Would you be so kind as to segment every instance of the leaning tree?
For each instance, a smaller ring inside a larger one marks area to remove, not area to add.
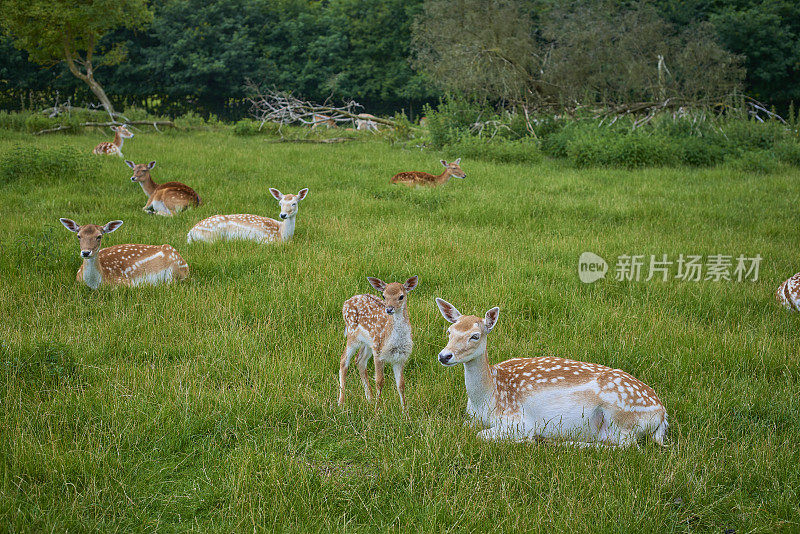
[[[95,77],[95,67],[116,64],[124,60],[125,52],[122,43],[107,43],[101,48],[99,44],[101,39],[111,31],[120,28],[136,29],[148,24],[153,18],[145,0],[0,0],[0,28],[12,38],[16,47],[27,51],[32,60],[43,65],[51,65],[64,61],[73,75],[87,84],[114,121],[115,115],[113,107],[103,88]]]

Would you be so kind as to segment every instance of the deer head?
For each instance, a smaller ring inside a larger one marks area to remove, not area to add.
[[[100,247],[102,235],[116,231],[124,222],[120,220],[110,221],[106,225],[102,226],[91,224],[80,226],[71,219],[61,218],[60,221],[67,229],[77,234],[79,239],[81,250],[80,256],[85,259],[89,259],[95,256]]]
[[[146,182],[151,180],[150,171],[155,165],[157,161],[152,161],[146,164],[135,164],[131,161],[125,159],[125,162],[134,172],[131,177],[131,181],[139,183]]]
[[[397,313],[403,313],[406,302],[407,293],[413,290],[417,286],[418,278],[415,274],[404,283],[394,282],[388,284],[377,278],[372,277],[368,277],[369,283],[377,290],[382,292],[386,313],[390,315]]]
[[[112,131],[113,131],[121,137],[124,138],[131,138],[135,135],[128,129],[127,125],[121,125],[117,127],[111,127]]]
[[[497,322],[499,315],[499,308],[495,307],[487,311],[483,319],[474,315],[464,316],[450,303],[440,298],[436,298],[436,303],[443,317],[453,325],[448,328],[448,344],[438,355],[439,362],[445,366],[451,366],[461,363],[466,363],[485,353],[487,342],[487,337]]]
[[[280,191],[274,188],[270,188],[269,190],[272,195],[279,202],[281,209],[280,216],[283,220],[296,216],[298,209],[298,203],[306,197],[308,193],[308,188],[305,188],[299,191],[296,195],[292,194],[283,195]]]
[[[466,176],[465,172],[460,168],[460,157],[454,161],[450,163],[446,162],[446,160],[440,160],[440,163],[444,166],[451,176],[458,177],[456,178],[464,179]]]

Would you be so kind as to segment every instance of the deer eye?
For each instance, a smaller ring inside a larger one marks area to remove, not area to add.
[[[403,300],[404,296],[405,295],[400,295],[399,298],[399,300]]]
[[[475,341],[479,340],[480,336],[480,334],[476,333],[477,334],[473,334],[470,338],[471,340],[475,340]]]

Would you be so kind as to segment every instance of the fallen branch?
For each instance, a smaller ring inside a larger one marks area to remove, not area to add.
[[[358,109],[364,107],[352,100],[345,101],[342,106],[334,106],[327,102],[321,105],[302,100],[289,93],[273,89],[265,90],[260,89],[256,84],[249,82],[247,87],[253,96],[247,99],[251,106],[251,115],[262,124],[269,122],[277,123],[282,126],[292,124],[313,125],[329,121],[351,123],[361,120],[369,120],[395,128],[397,124],[392,120],[357,113]]]
[[[139,120],[137,121],[129,121],[123,124],[130,125],[152,125],[158,132],[158,126],[165,126],[176,127],[173,121],[153,121]],[[61,125],[54,128],[44,129],[36,132],[32,135],[39,135],[74,129],[72,125]],[[124,123],[110,122],[86,122],[78,124],[79,127],[93,127],[116,126]]]
[[[343,137],[336,137],[338,138],[321,139],[317,140],[313,139],[290,139],[284,138],[268,140],[265,142],[270,143],[299,143],[322,144],[341,143],[355,140],[355,138]]]

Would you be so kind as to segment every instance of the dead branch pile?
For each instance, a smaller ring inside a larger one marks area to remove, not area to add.
[[[353,124],[359,120],[364,120],[357,111],[364,107],[352,100],[345,101],[342,106],[336,106],[327,101],[321,105],[302,100],[289,93],[273,89],[263,90],[253,83],[249,83],[248,88],[252,95],[247,101],[251,104],[251,116],[262,124],[271,122],[283,125],[299,124],[312,126],[318,124],[333,122],[337,124],[344,123]],[[395,121],[371,116],[370,120],[392,127],[396,126]]]

